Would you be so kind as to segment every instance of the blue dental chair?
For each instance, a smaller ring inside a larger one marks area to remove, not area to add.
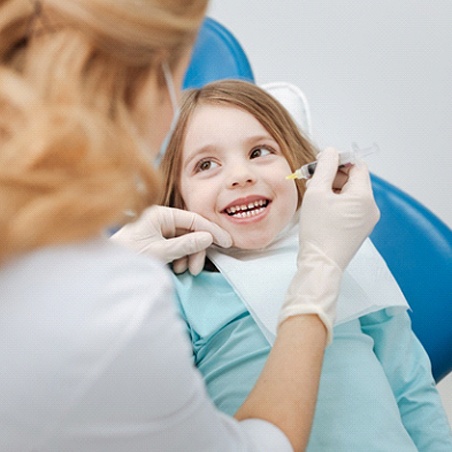
[[[452,371],[452,230],[425,207],[407,194],[377,176],[372,175],[372,182],[376,200],[381,212],[381,218],[370,238],[384,258],[400,286],[412,309],[410,313],[414,331],[426,350],[431,360],[434,379],[438,382]],[[246,55],[238,42],[228,30],[211,18],[207,18],[202,27],[195,46],[192,60],[184,81],[184,88],[194,88],[202,86],[211,81],[228,78],[241,79],[253,82],[254,77]]]

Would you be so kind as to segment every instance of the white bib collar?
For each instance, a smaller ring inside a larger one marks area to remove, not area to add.
[[[272,344],[276,336],[278,314],[291,280],[296,271],[296,263],[298,251],[298,215],[295,214],[293,222],[281,232],[269,246],[261,250],[224,249],[212,246],[207,252],[209,258],[232,286],[247,308],[268,341]],[[370,240],[367,238],[344,272],[337,308],[336,325],[388,307],[399,307],[405,309],[409,307],[399,287],[383,259]]]

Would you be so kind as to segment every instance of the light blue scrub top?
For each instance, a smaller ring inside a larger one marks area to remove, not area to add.
[[[451,431],[431,374],[430,363],[426,353],[412,332],[409,316],[405,311],[385,309],[335,327],[333,343],[326,349],[317,405],[308,451],[353,452],[357,451],[402,452],[429,451],[434,452],[452,452],[452,438]],[[174,277],[181,312],[187,324],[193,347],[194,361],[206,381],[208,392],[219,409],[232,416],[254,386],[271,348],[245,306],[221,274],[204,271],[195,278],[188,273]]]

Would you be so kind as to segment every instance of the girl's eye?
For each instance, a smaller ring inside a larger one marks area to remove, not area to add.
[[[206,160],[208,159],[204,160],[199,161],[195,167],[195,172],[199,172],[206,171],[215,167],[219,165],[211,160]]]
[[[262,146],[261,146],[252,150],[250,157],[252,159],[268,155],[272,153],[272,150],[266,147]]]

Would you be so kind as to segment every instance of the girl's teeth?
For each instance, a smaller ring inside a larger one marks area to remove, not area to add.
[[[240,205],[228,208],[226,211],[229,214],[236,214],[233,216],[240,217],[244,217],[248,216],[253,215],[262,211],[261,207],[266,207],[267,202],[264,200],[259,200],[245,205]],[[241,215],[244,214],[249,214],[251,215]]]
[[[234,215],[234,217],[241,218],[246,218],[257,215],[257,214],[261,213],[264,209],[265,208],[258,208],[260,209],[255,209],[250,211],[238,212],[238,213]]]

